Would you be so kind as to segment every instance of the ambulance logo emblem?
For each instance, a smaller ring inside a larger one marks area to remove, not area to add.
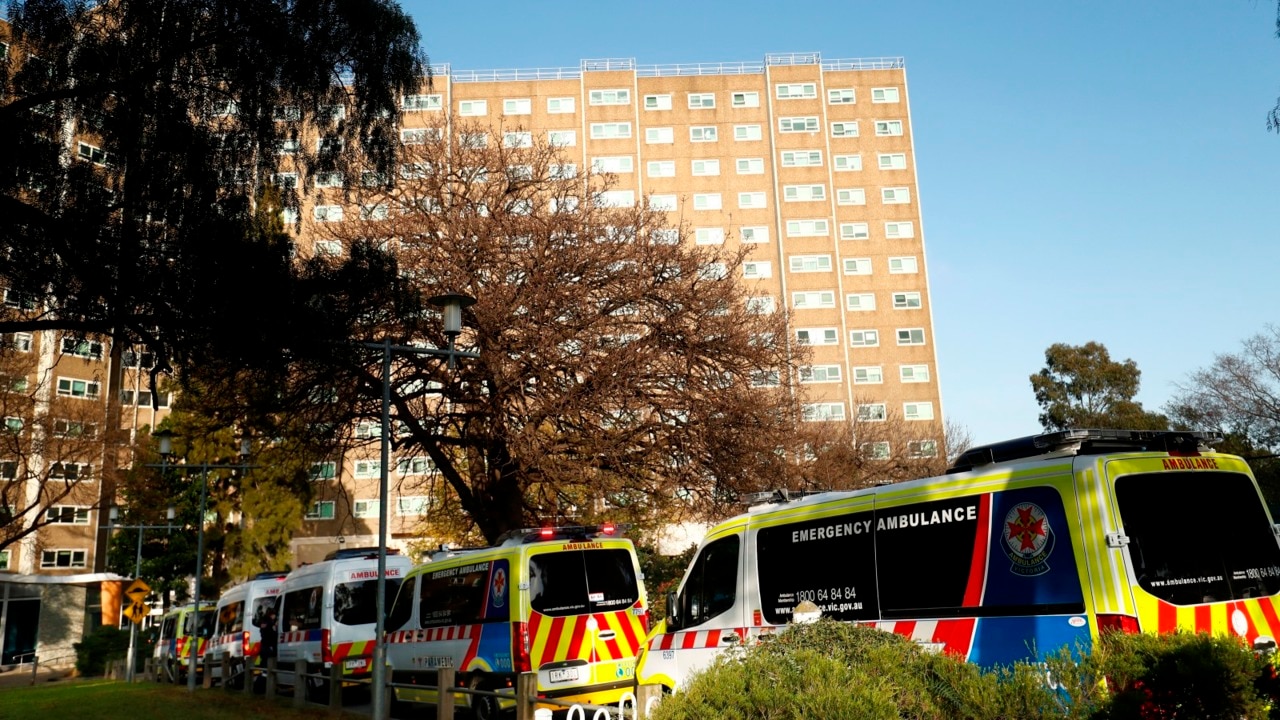
[[[494,571],[492,585],[492,603],[494,607],[503,607],[505,600],[505,594],[507,586],[507,579],[506,572],[504,567],[497,567]]]
[[[1050,569],[1047,560],[1053,549],[1055,537],[1044,511],[1035,503],[1019,503],[1013,507],[1005,517],[1003,528],[1004,550],[1012,562],[1010,570],[1015,574],[1025,576],[1035,576],[1043,574]]]

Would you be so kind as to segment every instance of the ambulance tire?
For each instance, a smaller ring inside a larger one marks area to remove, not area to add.
[[[486,695],[470,695],[470,707],[474,720],[498,720],[501,715],[501,708],[497,697]],[[494,689],[491,685],[483,681],[482,677],[474,677],[470,683],[470,688],[474,690],[490,690]]]

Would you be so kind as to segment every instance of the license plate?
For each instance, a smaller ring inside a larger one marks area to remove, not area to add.
[[[562,668],[560,669],[553,669],[549,671],[549,682],[554,683],[577,681],[579,678],[579,668]]]
[[[350,659],[345,661],[344,664],[345,669],[350,670],[362,669],[368,666],[368,658],[358,658],[356,659]]]

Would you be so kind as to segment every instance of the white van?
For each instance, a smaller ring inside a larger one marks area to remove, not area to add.
[[[1258,650],[1273,648],[1280,633],[1280,545],[1256,482],[1245,460],[1206,447],[1222,438],[1206,433],[1079,429],[1027,437],[969,450],[945,476],[771,503],[711,528],[668,606],[668,617],[655,625],[638,662],[637,680],[677,690],[722,652],[783,628],[801,603],[812,603],[823,617],[875,626],[985,667],[1040,660],[1064,647],[1089,647],[1102,632],[1201,632],[1233,637]]]
[[[273,655],[278,633],[275,617],[278,612],[278,602],[287,572],[265,572],[224,592],[217,602],[216,623],[213,636],[207,646],[204,662],[214,678],[221,680],[221,658],[224,651],[230,655],[232,666],[232,676],[238,684],[243,681],[243,670],[256,664],[261,653],[263,628],[270,628],[268,642],[269,653]]]
[[[157,667],[167,667],[172,674],[168,679],[178,683],[185,682],[186,673],[192,657],[193,648],[197,659],[203,654],[215,625],[215,604],[201,602],[197,622],[196,604],[191,603],[170,609],[164,616],[159,626],[159,633],[152,653]]]
[[[352,548],[332,552],[321,562],[302,566],[290,572],[284,580],[280,599],[278,656],[279,680],[284,685],[295,684],[293,669],[297,659],[306,660],[308,673],[328,674],[335,663],[341,666],[344,679],[361,680],[371,677],[377,614],[377,548]],[[402,581],[413,564],[393,548],[386,553],[385,610],[391,608]],[[328,681],[310,676],[305,684],[309,696],[318,702],[328,698]]]

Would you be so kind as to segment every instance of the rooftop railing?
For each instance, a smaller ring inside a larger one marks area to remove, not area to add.
[[[902,69],[906,66],[903,57],[886,57],[822,60],[820,53],[800,53],[768,54],[763,61],[725,62],[716,63],[638,64],[631,58],[585,59],[576,67],[531,68],[453,71],[448,63],[431,66],[433,75],[448,76],[453,82],[488,82],[536,80],[580,79],[584,73],[593,72],[633,71],[640,77],[762,74],[766,66],[819,65],[823,71],[842,70],[864,71],[869,70]]]

